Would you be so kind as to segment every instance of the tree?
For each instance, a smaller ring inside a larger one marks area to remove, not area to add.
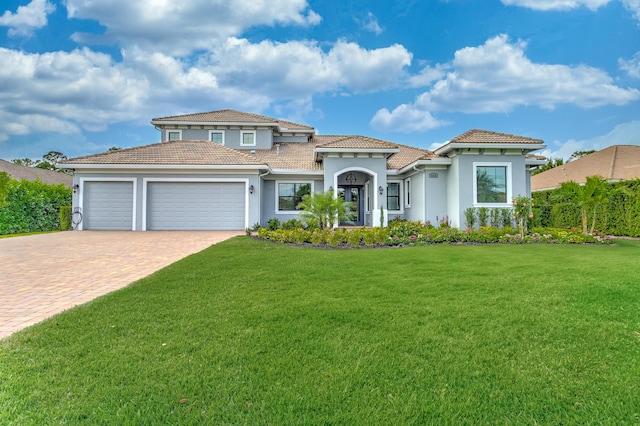
[[[547,163],[532,173],[534,175],[538,174],[556,167],[560,166],[564,164],[564,160],[561,158],[550,158]]]
[[[67,159],[67,156],[62,153],[55,151],[49,151],[47,154],[43,155],[42,160],[34,160],[27,158],[20,159],[16,159],[12,160],[13,163],[29,167],[37,168],[47,170],[56,171],[69,174],[72,174],[72,171],[68,169],[60,169],[55,166],[59,162]]]
[[[29,158],[24,158],[22,159],[14,159],[13,158],[12,163],[19,165],[20,165],[27,167],[34,167],[38,164],[39,160],[35,161]]]
[[[581,151],[579,150],[572,153],[567,162],[570,162],[576,160],[585,156],[593,153],[597,151],[595,150],[585,150]]]
[[[588,217],[592,216],[591,233],[594,230],[597,216],[597,208],[610,197],[606,180],[600,176],[588,176],[584,185],[580,185],[574,181],[563,182],[560,187],[554,198],[561,200],[568,204],[575,205],[580,209],[583,234],[588,235]]]
[[[315,226],[321,229],[328,228],[333,228],[336,223],[343,222],[348,222],[352,220],[354,213],[352,211],[353,203],[347,202],[342,197],[334,197],[334,192],[331,190],[321,193],[313,193],[305,195],[297,207],[303,209],[299,214],[306,223],[311,226]]]

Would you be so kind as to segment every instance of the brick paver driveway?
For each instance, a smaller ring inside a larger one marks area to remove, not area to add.
[[[243,233],[234,231],[148,231],[144,232],[116,231],[72,231],[66,232],[0,239],[0,339],[55,314],[125,286],[190,254],[203,250],[211,245]]]

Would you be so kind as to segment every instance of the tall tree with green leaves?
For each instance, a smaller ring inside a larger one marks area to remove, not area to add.
[[[334,191],[330,190],[322,193],[312,193],[305,195],[297,207],[303,210],[299,214],[303,220],[310,226],[318,227],[319,229],[330,228],[341,222],[350,222],[354,216],[353,207],[353,203],[347,202],[341,197],[334,197]]]

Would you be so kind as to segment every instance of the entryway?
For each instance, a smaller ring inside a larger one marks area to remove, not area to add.
[[[344,201],[353,203],[353,210],[354,214],[351,223],[341,222],[340,225],[349,225],[364,226],[364,215],[362,214],[363,208],[363,199],[362,195],[363,191],[363,186],[359,185],[344,185],[338,186],[338,196],[342,198]]]

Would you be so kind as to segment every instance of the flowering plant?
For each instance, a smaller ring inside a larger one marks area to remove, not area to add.
[[[518,196],[513,199],[513,213],[514,217],[518,223],[520,230],[520,234],[523,238],[527,229],[528,222],[533,218],[533,201],[531,197],[522,196]]]

